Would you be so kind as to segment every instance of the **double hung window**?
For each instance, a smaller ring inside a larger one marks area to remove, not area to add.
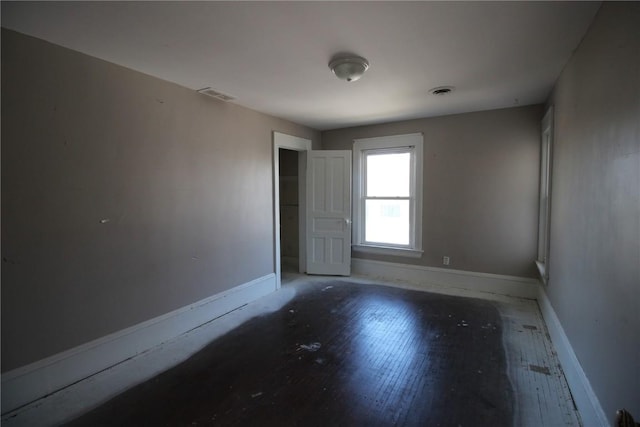
[[[361,139],[354,141],[354,250],[418,257],[422,254],[421,238],[422,200],[422,150],[423,140],[422,133],[387,137]]]

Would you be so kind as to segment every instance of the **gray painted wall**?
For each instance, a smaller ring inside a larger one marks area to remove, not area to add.
[[[422,119],[322,132],[322,149],[352,149],[353,139],[422,132],[424,136],[423,258],[417,259],[354,253],[354,257],[437,267],[442,267],[442,255],[451,256],[451,269],[529,277],[535,277],[534,261],[537,247],[537,224],[541,106],[523,107]]]
[[[16,368],[184,306],[274,271],[273,239],[272,170],[272,130],[312,139],[318,149],[319,132],[195,93],[194,91],[17,33],[2,30],[2,372]]]
[[[555,142],[553,166],[549,297],[582,366],[606,413],[612,420],[616,409],[625,407],[640,419],[640,2],[610,3],[605,2],[585,37],[558,80],[552,99],[555,109]]]

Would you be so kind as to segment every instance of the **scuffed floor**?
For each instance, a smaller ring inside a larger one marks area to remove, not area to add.
[[[280,311],[253,319],[216,341],[182,364],[123,394],[71,424],[85,426],[116,425],[222,425],[235,426],[254,425],[293,426],[297,425],[368,426],[454,426],[463,425],[510,426],[513,418],[513,392],[507,376],[507,367],[502,342],[501,318],[494,302],[341,281],[310,284]]]
[[[535,301],[454,290],[433,289],[428,293],[406,284],[378,282],[361,278],[324,278],[289,275],[282,291],[204,326],[168,344],[60,392],[11,419],[7,425],[36,425],[59,424],[73,413],[86,412],[67,425],[78,426],[147,425],[152,426],[230,425],[444,426],[580,426],[579,419]],[[124,390],[127,376],[143,378],[140,372],[160,354],[182,363],[136,386],[104,403],[105,397],[112,397],[114,389]]]

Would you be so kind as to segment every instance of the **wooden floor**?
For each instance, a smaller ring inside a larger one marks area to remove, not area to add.
[[[492,300],[468,298],[338,280],[316,281],[299,285],[296,297],[278,311],[254,318],[215,341],[183,363],[156,377],[131,389],[69,424],[73,426],[175,426],[208,425],[234,426],[259,425],[298,426],[472,426],[579,425],[577,415],[572,411],[564,379],[550,361],[545,346],[537,350],[543,359],[529,358],[527,348],[535,343],[520,345],[518,339],[544,340],[544,327],[541,323],[519,324],[518,306]],[[506,328],[516,330],[505,339]],[[560,385],[545,386],[551,379]]]
[[[298,426],[402,426],[580,426],[580,421],[536,301],[462,290],[436,284],[377,281],[371,278],[354,277],[339,279],[284,273],[282,289],[123,362],[1,417],[2,427],[46,427],[54,425],[99,426],[188,426],[199,425]]]

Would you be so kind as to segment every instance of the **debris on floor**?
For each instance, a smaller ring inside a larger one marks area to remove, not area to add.
[[[321,346],[321,343],[317,342],[312,342],[314,343],[299,345],[297,351],[304,350],[311,352],[315,352],[319,350]]]
[[[541,373],[547,375],[551,375],[549,368],[544,366],[541,366],[530,364],[529,367],[530,370],[534,372]]]

